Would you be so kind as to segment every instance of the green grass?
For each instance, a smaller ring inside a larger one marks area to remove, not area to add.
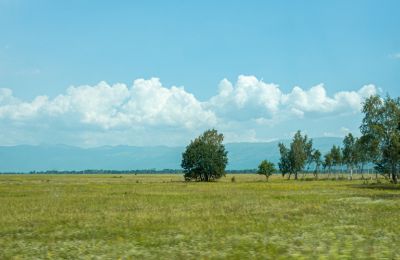
[[[262,176],[250,175],[235,175],[235,182],[231,182],[231,174],[215,183],[184,183],[180,175],[0,175],[0,259],[53,259],[132,258],[161,259],[220,258],[241,259],[245,258],[282,259],[316,258],[325,259],[385,258],[400,259],[400,187],[388,184],[364,184],[361,180],[345,181],[322,180],[318,181],[290,181],[274,176],[267,184]]]

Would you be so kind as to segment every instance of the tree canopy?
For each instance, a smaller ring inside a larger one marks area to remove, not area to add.
[[[312,139],[308,139],[307,135],[302,136],[301,132],[297,131],[292,140],[290,144],[290,149],[286,147],[283,143],[279,143],[279,147],[281,158],[278,164],[279,168],[283,175],[289,174],[289,178],[293,174],[297,180],[299,172],[304,169],[306,163],[312,156],[313,151],[312,146]]]
[[[350,133],[346,135],[343,141],[342,155],[342,159],[343,163],[347,165],[347,167],[350,171],[350,179],[352,179],[353,170],[359,161],[359,151],[356,149],[358,148],[357,144],[358,138],[356,138]]]
[[[312,161],[315,165],[314,174],[317,178],[318,177],[318,173],[320,169],[321,164],[323,163],[321,157],[322,156],[321,152],[317,149],[316,148],[312,154],[311,159],[312,157]]]
[[[382,173],[390,177],[394,183],[398,182],[400,156],[400,98],[393,99],[388,96],[384,99],[378,96],[372,96],[364,102],[362,112],[365,114],[360,129],[369,151],[370,158],[376,165],[376,169]]]
[[[222,145],[223,138],[223,134],[219,134],[216,129],[208,130],[198,137],[190,142],[182,156],[182,161],[181,166],[184,171],[184,180],[209,181],[215,180],[225,175],[225,169],[228,162],[227,153],[223,144]]]
[[[273,163],[266,160],[263,160],[258,167],[258,169],[257,173],[261,175],[265,175],[267,182],[269,177],[270,176],[271,176],[273,172],[277,171],[276,170],[275,167]]]

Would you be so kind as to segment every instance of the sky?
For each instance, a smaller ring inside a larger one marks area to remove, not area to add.
[[[400,96],[400,1],[394,1],[129,1],[46,1],[0,0],[0,145],[41,144],[63,144],[87,147],[107,145],[173,146],[184,145],[207,128],[215,128],[225,134],[225,142],[260,142],[290,138],[297,129],[312,137],[331,136],[343,136],[349,132],[357,134],[362,118],[361,108],[363,100],[373,94]]]

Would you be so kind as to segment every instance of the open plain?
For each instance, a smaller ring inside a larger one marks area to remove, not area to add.
[[[182,175],[153,174],[145,175],[0,175],[0,259],[9,259],[112,258],[145,258],[149,259],[172,258],[176,259],[205,258],[228,258],[232,259],[255,258],[273,259],[308,258],[334,259],[341,258],[379,258],[400,259],[399,245],[400,187],[380,180],[380,184],[373,180],[367,182],[360,180],[289,180],[274,175],[267,183],[262,176],[251,174],[230,174],[218,181],[208,183],[184,182]]]

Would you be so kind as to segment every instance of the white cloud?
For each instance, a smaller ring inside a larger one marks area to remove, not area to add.
[[[2,88],[4,89],[0,89],[0,118],[8,118],[12,120],[30,120],[36,117],[39,112],[44,106],[47,103],[48,99],[46,96],[37,96],[33,101],[29,102],[23,102],[13,96],[11,89],[6,89]]]
[[[164,88],[156,77],[149,80],[137,79],[129,90],[125,84],[108,85],[105,81],[93,86],[87,86],[69,87],[65,94],[57,96],[52,101],[45,96],[38,96],[31,102],[23,102],[12,96],[12,92],[8,89],[0,89],[0,118],[6,118],[20,120],[41,116],[54,118],[73,115],[77,123],[95,125],[105,129],[123,127],[129,127],[133,125],[170,126],[189,128],[212,125],[216,123],[216,118],[213,112],[203,108],[201,103],[191,94],[186,92],[183,88],[174,87]]]
[[[377,88],[373,85],[365,85],[357,91],[341,91],[329,96],[323,84],[316,85],[306,90],[296,86],[288,93],[283,93],[278,85],[264,82],[253,76],[240,75],[234,84],[225,78],[220,82],[218,94],[203,102],[199,101],[192,93],[188,93],[183,87],[164,87],[158,78],[136,79],[131,87],[119,83],[111,85],[103,81],[94,86],[71,86],[62,94],[51,99],[46,96],[38,96],[29,102],[16,98],[10,89],[0,89],[0,126],[7,132],[0,136],[0,144],[20,143],[51,142],[93,146],[103,144],[136,144],[145,145],[166,144],[173,145],[185,143],[206,128],[215,127],[225,133],[228,141],[249,141],[266,140],[286,135],[283,133],[277,133],[266,136],[264,130],[289,124],[291,128],[302,128],[295,123],[311,118],[320,118],[359,113],[363,99],[377,93]]]
[[[232,116],[236,116],[248,118],[254,117],[257,115],[269,115],[271,116],[279,111],[279,105],[281,101],[282,93],[280,90],[278,85],[265,83],[252,76],[246,76],[240,75],[235,86],[226,79],[225,79],[220,82],[218,95],[214,96],[209,100],[208,105],[218,112],[221,116],[225,114]]]
[[[212,97],[207,104],[220,117],[226,117],[232,120],[242,120],[257,119],[260,123],[264,119],[268,119],[281,120],[293,116],[301,118],[310,113],[321,116],[334,113],[356,113],[360,111],[362,102],[365,98],[377,93],[377,88],[373,85],[367,85],[363,87],[358,91],[342,91],[337,93],[332,97],[328,96],[323,84],[320,84],[305,90],[295,85],[291,92],[286,94],[281,91],[278,85],[265,83],[252,76],[246,76],[240,75],[235,86],[226,79],[221,81],[218,95]]]
[[[312,87],[308,90],[303,90],[298,87],[293,88],[292,92],[283,97],[283,103],[287,106],[303,113],[310,112],[321,114],[332,113],[352,113],[360,111],[363,100],[368,97],[377,93],[376,87],[373,85],[367,85],[363,87],[358,91],[342,91],[335,93],[333,97],[328,97],[323,84],[319,84],[319,85]]]

